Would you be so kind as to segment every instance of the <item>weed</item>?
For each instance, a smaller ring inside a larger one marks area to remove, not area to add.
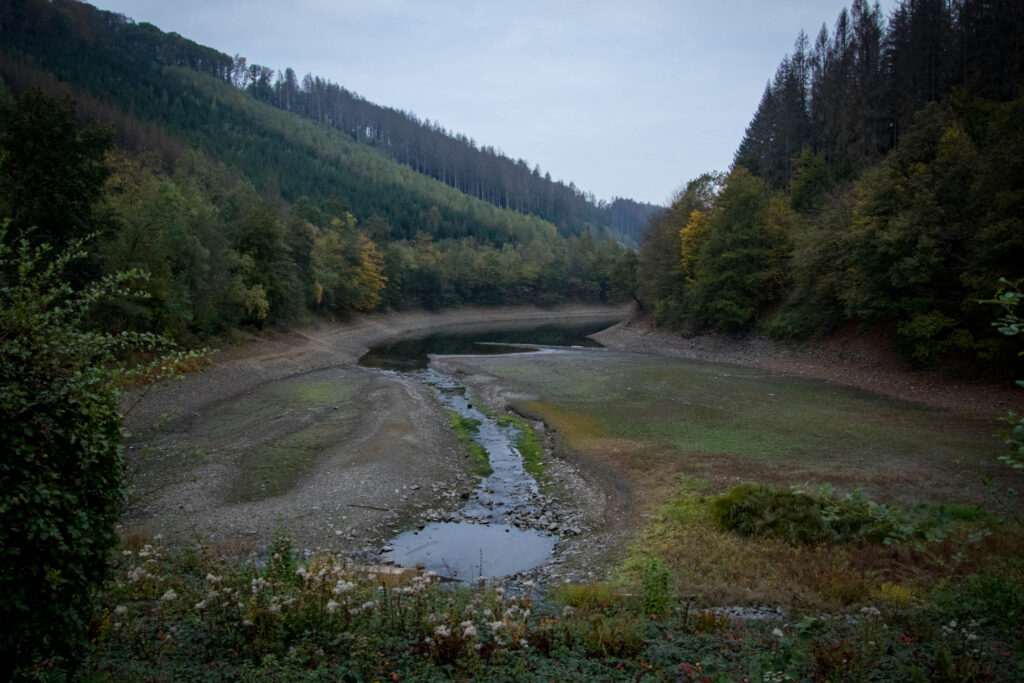
[[[644,614],[653,616],[665,614],[671,609],[673,602],[669,587],[669,569],[656,558],[650,558],[644,566],[641,579],[641,607]]]
[[[606,583],[595,583],[579,584],[567,583],[557,586],[551,596],[554,603],[561,605],[567,605],[573,608],[579,608],[591,610],[598,609],[607,609],[617,602],[617,598],[612,588]]]

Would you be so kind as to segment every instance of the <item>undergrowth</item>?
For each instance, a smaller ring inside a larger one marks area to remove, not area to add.
[[[103,588],[90,630],[91,650],[82,661],[44,660],[18,674],[24,680],[155,680],[684,680],[1015,680],[1024,675],[1019,624],[1023,602],[1020,567],[1000,577],[971,575],[950,581],[913,601],[877,599],[834,613],[783,614],[768,620],[738,620],[666,591],[667,562],[648,561],[645,579],[626,588],[601,584],[561,586],[551,592],[551,601],[539,599],[528,581],[515,596],[492,583],[469,586],[442,584],[429,573],[401,580],[329,553],[298,558],[285,534],[278,533],[267,560],[217,561],[200,547],[164,550],[156,543],[123,549],[113,562],[112,578]]]

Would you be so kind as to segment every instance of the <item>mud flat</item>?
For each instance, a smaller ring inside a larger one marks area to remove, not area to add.
[[[201,372],[125,397],[126,426],[133,434],[126,453],[135,496],[119,530],[125,535],[162,536],[171,542],[198,542],[229,553],[266,549],[276,529],[288,535],[299,549],[329,548],[353,554],[376,555],[386,539],[411,526],[428,510],[457,510],[476,485],[460,443],[452,433],[444,411],[431,389],[408,378],[359,367],[354,363],[372,344],[439,331],[526,327],[552,322],[588,322],[628,316],[624,307],[574,306],[551,309],[531,307],[461,309],[436,313],[418,312],[359,317],[345,324],[322,324],[295,332],[258,338],[215,354],[213,365]]]

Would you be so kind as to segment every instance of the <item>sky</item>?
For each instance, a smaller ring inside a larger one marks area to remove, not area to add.
[[[283,71],[291,66],[301,79],[307,72],[332,80],[373,102],[412,113],[491,146],[606,200],[621,197],[665,205],[687,181],[707,171],[727,169],[768,82],[803,28],[813,40],[824,21],[831,28],[847,0],[345,0],[93,0],[96,6],[178,33],[201,44]],[[887,17],[895,0],[880,5]]]

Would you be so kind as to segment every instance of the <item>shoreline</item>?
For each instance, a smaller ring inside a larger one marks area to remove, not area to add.
[[[635,316],[592,337],[611,350],[656,355],[700,362],[721,363],[762,369],[773,374],[819,380],[976,417],[1002,418],[1009,410],[1024,411],[1024,392],[1014,386],[957,377],[948,371],[914,369],[902,358],[866,335],[838,333],[822,341],[803,344],[779,342],[763,337],[736,338],[714,333],[686,335],[656,327],[648,317]]]
[[[615,319],[629,320],[631,305],[610,306],[577,304],[544,309],[533,305],[498,307],[462,307],[434,312],[414,311],[377,314],[359,314],[344,322],[320,322],[299,328],[259,336],[253,335],[239,343],[212,350],[212,364],[202,370],[174,380],[165,381],[126,393],[121,408],[131,407],[125,418],[125,426],[132,431],[144,430],[158,424],[166,413],[175,413],[172,423],[184,415],[194,415],[217,402],[245,393],[262,384],[337,366],[354,364],[374,344],[443,330],[454,326],[470,332],[475,326],[486,327],[500,325],[529,327],[534,325],[566,321],[583,322]]]

